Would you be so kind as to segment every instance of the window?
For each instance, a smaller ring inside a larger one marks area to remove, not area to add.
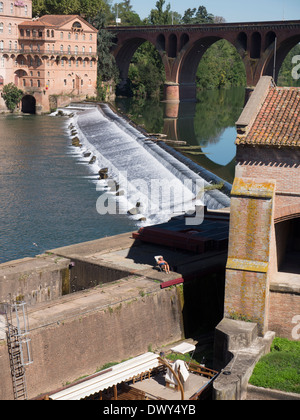
[[[91,42],[93,39],[93,35],[91,33],[89,38]]]
[[[69,41],[71,38],[71,33],[69,31],[68,36]]]
[[[92,52],[92,47],[90,45],[89,50],[90,55]]]
[[[75,49],[75,53],[77,56],[78,52],[78,46],[76,44]]]
[[[0,50],[2,50],[3,52],[4,46],[4,42],[2,39],[0,42]]]
[[[12,2],[10,5],[10,11],[12,15],[14,12],[14,5]]]
[[[23,87],[26,87],[26,81],[27,80],[23,79]]]
[[[30,30],[27,29],[26,32],[26,36],[29,37],[30,37]]]
[[[3,12],[3,2],[0,2],[0,13]]]
[[[61,45],[60,47],[60,51],[62,54],[63,50],[63,45]]]
[[[40,80],[37,80],[37,86],[40,87],[41,83],[40,85]]]
[[[63,39],[63,32],[60,32],[60,39]]]
[[[51,37],[54,38],[54,30],[51,30]]]
[[[4,80],[3,76],[0,76],[0,86],[3,86],[4,84]]]
[[[47,33],[47,37],[50,37],[50,30],[48,28]]]
[[[78,33],[76,33],[75,36],[75,40],[78,40]]]
[[[9,41],[9,51],[13,50],[12,49],[12,41]]]
[[[4,23],[0,22],[0,33],[3,33],[3,24]]]
[[[25,16],[29,15],[28,14],[28,7],[26,4],[24,7]]]
[[[85,51],[85,46],[83,46],[82,48],[82,52],[84,55]]]
[[[68,45],[68,54],[71,54],[71,47],[72,46]]]
[[[19,50],[18,49],[18,43],[19,42],[15,41],[15,51]]]
[[[12,32],[12,27],[11,23],[9,23],[8,28],[8,33],[11,34]]]

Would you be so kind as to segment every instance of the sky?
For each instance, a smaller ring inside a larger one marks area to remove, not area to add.
[[[237,22],[250,22],[269,21],[292,20],[300,20],[300,0],[184,0],[166,0],[165,6],[170,2],[171,9],[183,15],[185,11],[190,8],[197,8],[202,5],[206,7],[208,12],[216,16],[222,16],[228,23]],[[134,11],[143,19],[149,16],[151,9],[155,9],[156,0],[131,0],[131,4]],[[118,4],[118,0],[113,2]]]

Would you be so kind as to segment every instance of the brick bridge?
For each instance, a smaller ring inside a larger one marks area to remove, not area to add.
[[[225,39],[235,46],[245,66],[248,87],[255,86],[262,75],[275,76],[276,81],[281,67],[286,56],[291,49],[300,42],[300,20],[290,21],[247,23],[157,26],[121,27],[111,27],[107,29],[116,35],[115,41],[116,45],[113,49],[113,53],[120,71],[121,81],[126,82],[130,62],[135,52],[142,43],[148,41],[155,45],[160,54],[166,71],[165,99],[170,101],[193,100],[196,96],[196,72],[200,61],[203,55],[212,44],[221,39]],[[274,55],[276,45],[276,64],[274,70]]]

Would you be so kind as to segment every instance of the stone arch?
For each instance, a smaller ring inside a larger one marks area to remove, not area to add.
[[[36,99],[31,95],[25,95],[22,99],[22,107],[21,109],[23,113],[35,114],[36,112]]]
[[[180,83],[195,83],[198,66],[204,54],[209,47],[222,38],[218,37],[209,37],[207,38],[202,38],[196,41],[185,54],[182,60],[180,68],[180,73],[178,77]]]
[[[267,55],[265,58],[261,74],[263,75],[274,76],[275,82],[277,83],[279,73],[282,65],[285,59],[288,54],[300,41],[300,34],[289,38],[283,41],[277,45],[276,55],[275,72],[275,76],[274,73],[274,50],[273,48],[266,51]]]

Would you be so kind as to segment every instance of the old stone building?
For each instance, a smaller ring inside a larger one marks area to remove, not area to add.
[[[65,101],[66,96],[82,98],[95,95],[97,76],[97,30],[82,18],[76,15],[46,15],[36,19],[32,19],[32,0],[14,1],[5,0],[0,2],[0,90],[6,84],[13,82],[25,93],[22,103],[22,111],[27,112],[48,112],[51,107],[51,100],[59,101],[52,106],[59,105],[60,99]],[[2,99],[0,103],[0,109],[6,109]]]
[[[300,158],[300,88],[282,88],[275,86],[271,77],[264,76],[259,82],[237,123],[237,143],[236,171],[231,200],[231,224],[226,279],[225,316],[237,319],[251,320],[258,323],[261,333],[271,329],[280,335],[293,339],[297,337],[297,320],[300,321]]]

